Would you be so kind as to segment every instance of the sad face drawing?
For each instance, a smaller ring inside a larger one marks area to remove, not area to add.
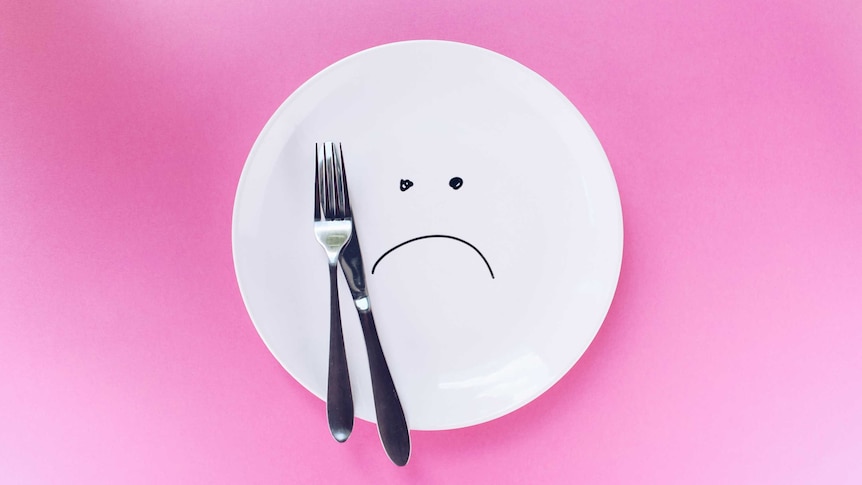
[[[372,267],[371,273],[374,274],[381,261],[396,250],[408,244],[415,243],[427,239],[447,239],[458,242],[465,245],[474,251],[482,260],[485,264],[492,279],[494,278],[494,273],[490,263],[480,250],[473,244],[459,237],[446,234],[429,234],[417,236],[399,243],[389,249],[377,258]],[[450,188],[457,191],[463,187],[464,182],[461,177],[455,176],[450,179],[448,183]],[[415,185],[413,181],[409,179],[401,179],[399,185],[401,193],[411,189]]]

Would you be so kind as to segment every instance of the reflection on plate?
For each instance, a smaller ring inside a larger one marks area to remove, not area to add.
[[[266,124],[249,156],[238,187],[233,222],[234,261],[241,292],[252,320],[271,352],[291,375],[316,396],[326,396],[329,304],[326,259],[312,232],[314,143],[333,139],[342,143],[356,222],[364,256],[371,299],[382,344],[411,429],[432,430],[458,428],[491,420],[525,405],[559,380],[579,359],[599,329],[615,291],[622,255],[622,220],[618,192],[607,158],[587,122],[564,96],[540,76],[509,58],[474,46],[443,41],[415,41],[385,45],[355,54],[321,71],[289,97]],[[375,421],[368,368],[359,322],[342,278],[342,315],[357,417]]]

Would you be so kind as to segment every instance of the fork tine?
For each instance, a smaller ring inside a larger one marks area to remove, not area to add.
[[[325,156],[324,165],[324,174],[325,182],[324,187],[325,191],[323,195],[324,199],[324,217],[327,219],[332,219],[336,216],[334,215],[335,207],[335,192],[333,180],[333,157],[332,148],[330,143],[324,143],[324,152]]]
[[[342,219],[346,217],[345,196],[344,190],[345,188],[345,183],[343,175],[343,162],[340,148],[340,144],[332,143],[333,155],[334,180],[336,200],[336,204],[335,209],[337,218]]]
[[[315,175],[314,198],[314,221],[321,221],[321,193],[322,185],[320,177],[320,173],[323,161],[323,145],[319,143],[315,143]]]
[[[349,196],[347,176],[345,169],[341,144],[339,142],[337,151],[338,155],[338,164],[341,177],[341,181],[344,209],[344,218],[352,218],[352,213]]]

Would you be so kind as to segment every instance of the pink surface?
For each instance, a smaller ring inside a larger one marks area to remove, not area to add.
[[[862,4],[855,1],[605,2],[441,1],[419,6],[397,1],[187,2],[1,2],[0,16],[0,483],[717,483],[862,483],[862,159]],[[540,399],[510,415],[482,426],[447,432],[415,432],[413,457],[406,470],[390,466],[372,425],[360,421],[348,444],[335,444],[325,428],[324,405],[283,372],[256,334],[237,290],[231,258],[231,211],[238,176],[256,135],[282,100],[315,72],[346,55],[384,42],[434,37],[471,43],[501,52],[536,70],[561,89],[584,114],[601,139],[617,176],[626,224],[626,245],[620,285],[608,318],[593,345],[570,373]]]

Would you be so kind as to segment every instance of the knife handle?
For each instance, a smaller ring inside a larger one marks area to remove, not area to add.
[[[407,463],[410,453],[410,438],[405,416],[379,340],[371,310],[363,312],[358,312],[368,355],[374,402],[379,434],[385,450],[390,459],[398,466],[403,466]]]
[[[329,360],[328,381],[326,405],[328,422],[331,434],[339,442],[345,442],[352,432],[354,421],[354,408],[340,314],[340,308],[337,284],[337,265],[333,263],[330,267],[330,286],[331,304]]]

